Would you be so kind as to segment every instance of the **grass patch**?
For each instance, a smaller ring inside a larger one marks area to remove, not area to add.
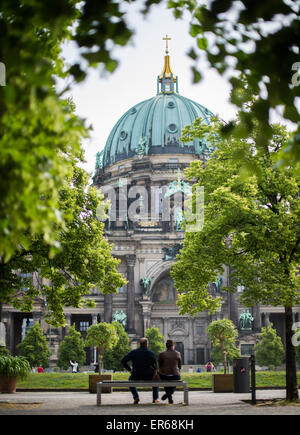
[[[62,373],[57,372],[53,373],[31,373],[28,378],[22,381],[18,382],[17,388],[28,389],[88,389],[89,381],[89,375],[94,373]],[[268,371],[264,372],[256,372],[256,387],[285,387],[285,371]],[[188,382],[190,388],[212,388],[212,373],[182,373],[181,380]],[[117,372],[113,374],[113,380],[128,380],[129,374],[126,372]],[[300,372],[298,372],[298,384],[300,387]]]

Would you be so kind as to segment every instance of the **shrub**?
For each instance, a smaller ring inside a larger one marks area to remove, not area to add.
[[[44,368],[48,367],[49,365],[50,352],[48,347],[48,343],[38,322],[36,322],[29,330],[26,335],[24,339],[17,347],[19,351],[19,356],[24,356],[32,367],[41,365]]]
[[[0,376],[16,377],[17,379],[22,380],[26,378],[31,372],[31,367],[28,361],[25,357],[14,357],[10,355],[0,356]]]
[[[57,365],[65,370],[67,370],[70,365],[70,360],[73,361],[77,359],[79,366],[84,365],[86,358],[86,354],[84,348],[84,341],[81,336],[80,332],[76,331],[75,327],[73,324],[69,329],[68,333],[60,344],[58,352],[58,358]]]

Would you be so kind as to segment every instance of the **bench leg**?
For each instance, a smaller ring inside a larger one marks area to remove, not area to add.
[[[102,385],[101,383],[97,383],[97,406],[101,406],[101,397],[102,389]]]
[[[189,405],[188,392],[188,385],[184,385],[184,401],[185,405]]]

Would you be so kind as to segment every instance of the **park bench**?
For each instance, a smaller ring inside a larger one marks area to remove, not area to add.
[[[132,380],[130,381],[103,381],[97,383],[97,406],[101,406],[101,401],[102,387],[106,386],[115,387],[134,387],[138,388],[145,387],[182,387],[184,388],[183,392],[184,396],[184,404],[187,405],[189,404],[188,395],[188,383],[181,381],[166,381],[148,380],[142,381],[140,380],[136,381]]]

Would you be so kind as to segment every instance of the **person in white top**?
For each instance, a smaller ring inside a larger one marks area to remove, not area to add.
[[[72,371],[73,373],[77,373],[78,371],[78,362],[76,361],[73,363],[71,360],[70,363],[72,366]]]

